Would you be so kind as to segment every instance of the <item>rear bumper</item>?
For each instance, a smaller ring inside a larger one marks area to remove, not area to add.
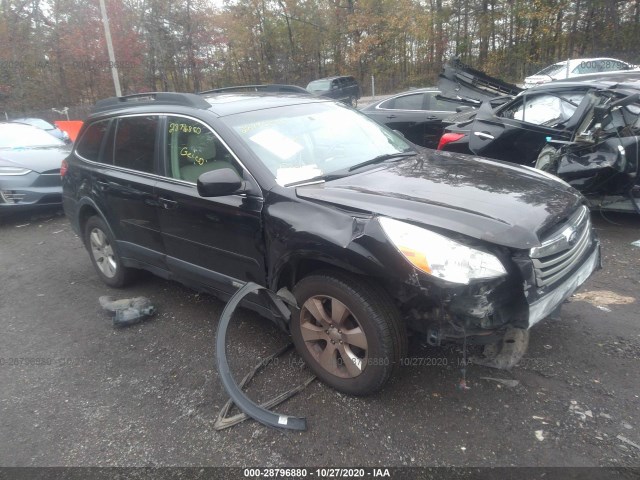
[[[537,323],[547,317],[570,296],[588,279],[593,272],[601,267],[601,260],[600,243],[596,239],[595,246],[591,253],[584,263],[568,278],[561,284],[546,295],[529,304],[529,328]]]

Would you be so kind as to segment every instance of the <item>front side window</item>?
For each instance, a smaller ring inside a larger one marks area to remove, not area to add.
[[[309,83],[306,88],[309,92],[325,91],[330,89],[331,83],[330,81],[325,79],[320,79],[322,80],[316,80]]]
[[[598,66],[599,65],[597,61],[593,61],[589,60],[590,61],[583,61],[576,67],[574,69],[571,73],[581,74],[585,74],[596,73],[599,71]]]
[[[240,175],[241,171],[239,166],[228,150],[211,130],[200,122],[187,118],[170,116],[167,120],[167,136],[168,140],[166,156],[169,160],[168,171],[170,177],[180,180],[196,183],[199,176],[208,171],[224,168],[234,168]]]
[[[133,170],[150,173],[155,173],[155,152],[156,138],[159,121],[159,116],[136,116],[120,118],[116,121],[113,143],[109,145],[105,157],[112,156],[114,165]]]

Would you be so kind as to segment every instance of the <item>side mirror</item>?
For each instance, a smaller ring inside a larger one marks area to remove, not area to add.
[[[468,106],[459,106],[455,108],[456,113],[459,113],[467,111],[474,110],[474,107]]]
[[[200,196],[205,197],[214,197],[223,196],[240,193],[244,190],[244,182],[235,170],[227,167],[209,171],[200,175],[197,181],[197,189]]]

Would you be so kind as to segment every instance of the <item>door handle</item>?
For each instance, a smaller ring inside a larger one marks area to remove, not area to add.
[[[177,207],[178,203],[178,202],[173,200],[161,197],[158,200],[160,205],[165,209],[172,209]]]
[[[107,191],[110,187],[110,183],[102,180],[96,180],[96,183],[98,187],[101,191]]]
[[[434,115],[429,115],[431,116],[427,116],[426,119],[429,120],[436,120],[438,117]]]
[[[396,118],[396,115],[392,114],[390,115],[388,115],[385,117],[391,119]]]
[[[495,137],[492,135],[488,133],[484,132],[475,131],[474,134],[475,135],[483,139],[493,140]]]

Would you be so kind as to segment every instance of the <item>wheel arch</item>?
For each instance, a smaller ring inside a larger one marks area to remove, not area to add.
[[[89,198],[85,197],[79,201],[77,217],[76,221],[79,228],[80,235],[84,243],[84,232],[87,221],[93,216],[98,216],[103,220],[111,235],[116,238],[112,229],[104,214],[94,201]]]
[[[270,283],[273,290],[277,291],[282,288],[286,288],[292,290],[293,286],[303,278],[320,271],[336,271],[359,276],[367,274],[350,264],[340,260],[331,257],[313,258],[309,258],[301,256],[296,256],[289,259],[278,268]],[[374,281],[377,279],[369,275],[369,281]]]

